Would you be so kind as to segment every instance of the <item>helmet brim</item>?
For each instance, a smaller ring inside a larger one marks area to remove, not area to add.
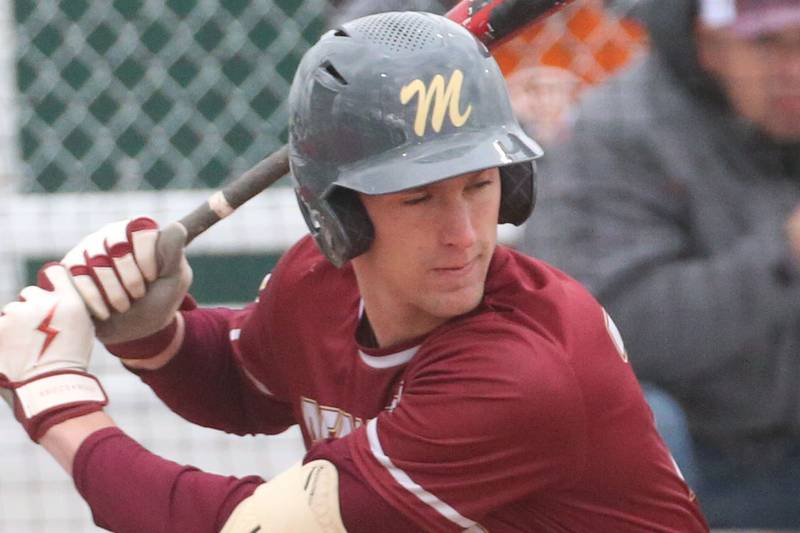
[[[543,149],[520,128],[503,128],[490,131],[458,132],[436,142],[421,142],[411,146],[405,145],[400,150],[387,152],[378,157],[374,157],[361,164],[343,168],[337,180],[331,184],[331,188],[339,186],[370,195],[388,194],[414,188],[485,169],[529,162],[543,155]]]

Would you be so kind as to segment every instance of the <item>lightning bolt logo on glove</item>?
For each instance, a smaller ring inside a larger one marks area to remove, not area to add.
[[[55,303],[51,308],[45,317],[36,328],[39,331],[45,334],[45,339],[37,359],[37,364],[44,354],[56,337],[60,332],[59,330],[50,326],[59,303]]]
[[[107,404],[107,398],[98,380],[87,371],[94,340],[94,327],[89,313],[63,265],[53,263],[44,266],[39,274],[40,286],[25,287],[20,293],[18,301],[7,304],[0,315],[0,392],[11,405],[18,420],[32,439],[37,442],[55,424],[100,410]]]

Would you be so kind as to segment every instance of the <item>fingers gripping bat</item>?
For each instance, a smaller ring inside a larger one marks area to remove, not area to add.
[[[462,0],[445,15],[450,19],[461,24],[469,30],[490,49],[508,40],[525,28],[545,18],[574,0]],[[248,200],[267,188],[289,172],[288,146],[284,146],[265,158],[215,194],[178,222],[187,230],[186,244],[220,220],[233,212]]]

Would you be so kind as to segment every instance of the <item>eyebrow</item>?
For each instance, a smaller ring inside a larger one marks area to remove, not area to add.
[[[402,190],[404,191],[398,191],[405,194],[414,194],[418,193],[427,192],[428,186],[429,185],[422,185],[413,188]]]
[[[398,193],[407,194],[413,194],[427,192],[430,187],[438,182],[438,181],[430,183],[424,184],[411,188],[398,191]],[[486,176],[486,171],[490,169],[486,169],[482,171],[476,171],[473,175],[468,178],[468,183],[477,182],[487,178],[490,176]],[[439,180],[443,181],[454,178],[459,176],[454,176],[451,178],[445,178],[445,180]]]

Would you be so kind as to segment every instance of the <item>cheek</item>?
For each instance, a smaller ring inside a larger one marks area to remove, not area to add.
[[[745,106],[754,106],[764,99],[767,82],[767,72],[768,66],[764,62],[764,56],[746,48],[737,48],[738,54],[728,54],[721,60],[725,62],[721,67],[719,74],[723,79],[723,83],[732,97]]]
[[[376,229],[372,245],[367,253],[370,257],[371,261],[380,272],[387,277],[400,278],[409,276],[412,272],[413,265],[419,262],[420,235],[401,225],[390,225],[388,229],[385,224],[380,230]]]
[[[499,214],[501,199],[501,192],[500,183],[489,197],[483,202],[479,206],[477,213],[476,227],[480,227],[484,231],[494,234],[496,234],[497,226],[499,219]]]
[[[755,69],[749,72],[741,73],[739,79],[732,79],[728,86],[728,90],[732,103],[737,109],[740,114],[751,120],[757,120],[761,118],[768,112],[769,102],[769,87],[764,75],[760,69]]]

